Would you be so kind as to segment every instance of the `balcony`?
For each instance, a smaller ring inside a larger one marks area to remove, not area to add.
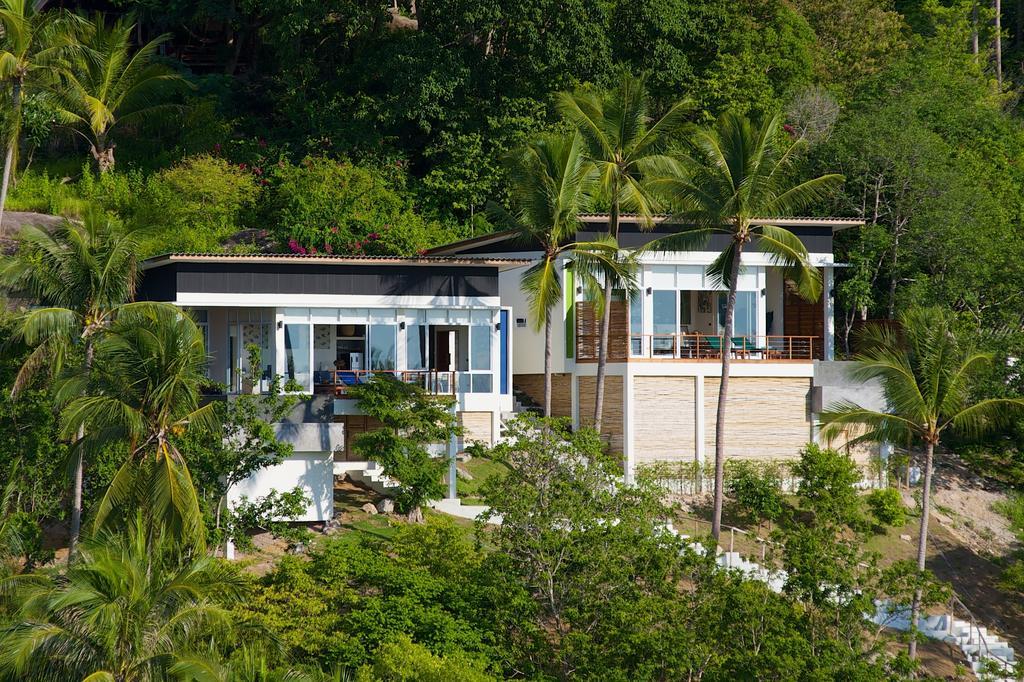
[[[452,395],[470,393],[491,393],[493,389],[493,374],[489,372],[481,372],[434,370],[319,370],[314,372],[314,392],[318,394],[330,394],[339,399],[352,398],[350,388],[367,383],[375,376],[383,376],[390,377],[402,382],[417,385],[434,395]]]
[[[725,336],[714,336],[695,333],[631,335],[629,359],[634,360],[721,360],[723,349],[734,359],[741,360],[786,361],[810,361],[819,357],[822,347],[822,339],[812,336],[733,336],[728,344]]]

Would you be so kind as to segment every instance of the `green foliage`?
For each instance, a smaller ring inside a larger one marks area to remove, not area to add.
[[[403,633],[436,656],[463,659],[464,653],[474,660],[491,659],[491,647],[499,642],[493,635],[494,615],[490,599],[516,601],[512,587],[489,596],[491,580],[482,572],[483,554],[453,522],[430,518],[425,524],[404,526],[390,544],[384,545],[356,536],[326,540],[310,552],[309,560],[286,556],[258,585],[253,596],[237,616],[246,624],[266,628],[283,643],[292,661],[326,667],[340,665],[351,670],[373,663],[375,650]]]
[[[365,459],[380,463],[385,476],[397,481],[399,490],[396,499],[396,510],[417,519],[422,505],[431,500],[441,498],[446,491],[441,477],[448,467],[447,459],[432,456],[426,446],[433,444],[445,445],[460,432],[451,398],[432,395],[419,385],[403,381],[386,374],[375,374],[369,382],[352,387],[350,393],[363,411],[381,422],[381,429],[360,435],[354,442],[353,449]]]
[[[133,208],[133,221],[147,230],[147,238],[141,246],[142,256],[176,251],[195,252],[214,252],[222,250],[231,238],[245,226],[248,212],[254,208],[259,192],[256,180],[252,174],[219,158],[207,155],[188,157],[177,165],[152,175],[139,194]]]
[[[872,516],[882,525],[895,527],[902,526],[906,521],[906,509],[902,501],[902,497],[898,489],[892,488],[882,488],[873,490],[866,496],[865,500]]]
[[[339,163],[323,157],[307,157],[298,165],[282,164],[265,171],[269,176],[272,195],[268,212],[281,243],[287,242],[293,251],[304,253],[346,253],[380,255],[413,255],[425,248],[449,241],[452,235],[443,228],[414,212],[411,205],[381,174],[350,163]]]
[[[862,475],[854,461],[848,455],[811,443],[801,450],[800,460],[793,465],[793,474],[800,479],[798,493],[802,505],[811,510],[824,522],[840,524],[856,524],[860,519],[860,502],[856,486],[861,481]]]
[[[414,643],[409,636],[401,634],[383,643],[374,653],[372,665],[361,666],[355,677],[356,682],[489,682],[496,679],[485,672],[482,664],[461,652],[442,657],[434,655],[424,646]]]
[[[200,387],[207,382],[204,373],[207,360],[204,339],[194,321],[170,304],[133,303],[123,306],[112,326],[95,345],[95,364],[62,379],[56,390],[69,401],[62,414],[62,436],[69,438],[88,426],[82,446],[88,453],[112,444],[128,444],[129,451],[97,508],[94,525],[97,530],[129,524],[137,510],[143,512],[149,523],[163,528],[181,543],[203,548],[205,537],[203,521],[196,492],[186,461],[173,438],[189,430],[215,429],[212,404],[200,404]]]
[[[273,537],[286,540],[290,547],[307,542],[312,535],[306,528],[289,523],[305,513],[309,500],[300,486],[289,491],[279,492],[275,490],[251,501],[243,495],[226,514],[224,538],[233,542],[238,549],[244,552],[252,552],[255,548],[251,536],[252,531],[267,530]]]
[[[84,545],[80,557],[60,576],[42,573],[19,583],[13,599],[17,609],[15,621],[0,630],[0,674],[43,681],[70,679],[114,679],[125,671],[146,670],[159,680],[175,662],[189,656],[217,657],[209,648],[209,637],[226,638],[233,628],[228,607],[244,598],[246,582],[235,567],[208,557],[182,557],[174,547],[141,531],[139,523],[125,536],[101,535]]]
[[[751,518],[759,523],[766,521],[772,522],[778,520],[785,510],[778,468],[769,466],[759,467],[750,462],[740,461],[730,469],[727,481],[727,492],[739,508]]]

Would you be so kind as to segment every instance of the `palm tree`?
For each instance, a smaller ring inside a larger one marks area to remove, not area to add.
[[[584,242],[574,242],[579,223],[577,215],[588,207],[593,174],[592,168],[584,159],[582,137],[577,133],[570,136],[553,134],[543,135],[524,147],[510,159],[511,197],[515,212],[511,221],[523,240],[539,243],[543,251],[543,257],[523,274],[521,288],[527,296],[536,329],[544,328],[545,338],[544,382],[544,416],[550,416],[552,397],[552,309],[562,300],[562,283],[558,265],[559,258],[569,255],[574,257],[573,267],[585,283],[596,291],[597,271],[616,273],[619,280],[629,280],[630,262],[620,258],[617,243],[612,239]]]
[[[213,403],[201,404],[200,391],[207,381],[204,374],[207,361],[203,336],[193,320],[181,311],[166,304],[136,303],[123,306],[114,323],[96,346],[96,362],[90,375],[77,374],[64,378],[57,387],[58,397],[72,396],[62,415],[62,431],[66,436],[89,424],[86,440],[95,449],[109,443],[126,443],[129,452],[96,509],[95,530],[118,525],[136,509],[143,510],[152,529],[159,527],[188,544],[203,548],[205,533],[197,495],[185,460],[174,440],[189,428],[214,429]]]
[[[16,461],[7,473],[9,480],[0,493],[0,579],[11,570],[11,561],[23,553],[24,543],[24,538],[15,517],[15,501],[17,477],[17,470],[20,462]]]
[[[830,440],[845,434],[848,426],[862,427],[864,432],[849,442],[923,444],[925,457],[917,563],[918,571],[924,571],[927,549],[934,449],[945,431],[952,429],[968,436],[977,436],[1018,415],[1024,407],[1024,399],[995,398],[975,400],[973,390],[975,381],[992,363],[993,355],[976,350],[955,335],[950,316],[938,308],[917,308],[899,315],[899,329],[883,326],[867,327],[862,338],[863,352],[858,355],[853,377],[861,381],[880,381],[887,404],[887,412],[871,410],[850,402],[837,404],[821,415],[823,437]],[[917,588],[912,604],[911,623],[916,627],[923,593]],[[910,640],[910,658],[916,657],[916,637]]]
[[[138,279],[137,255],[138,241],[134,233],[124,231],[103,211],[89,210],[81,223],[66,221],[51,232],[30,225],[20,232],[20,248],[16,256],[0,258],[0,285],[14,295],[29,296],[42,306],[21,316],[17,336],[34,348],[16,377],[12,393],[16,396],[38,372],[45,370],[53,377],[59,375],[69,355],[80,363],[79,370],[88,376],[92,366],[96,341],[115,319],[122,306],[134,297]],[[74,437],[73,462],[73,482],[69,550],[69,560],[80,535],[84,462],[83,443],[85,428],[83,424]]]
[[[101,173],[114,168],[114,145],[109,138],[118,125],[140,123],[160,115],[181,110],[181,106],[159,101],[166,95],[187,88],[187,82],[170,67],[153,62],[159,45],[169,38],[169,34],[161,35],[132,52],[132,36],[135,26],[130,17],[119,17],[109,27],[103,15],[96,14],[86,27],[81,38],[83,49],[64,74],[54,93],[62,121],[85,138]]]
[[[0,132],[5,149],[3,175],[0,181],[0,226],[2,222],[7,194],[16,163],[22,120],[22,109],[27,91],[40,87],[55,78],[55,70],[65,53],[75,45],[75,33],[79,20],[65,11],[39,12],[33,0],[0,0],[0,92],[10,97],[10,106],[1,106]]]
[[[152,542],[140,521],[125,535],[104,534],[84,543],[79,558],[62,575],[41,574],[19,581],[14,598],[17,609],[12,622],[0,631],[0,676],[42,681],[77,679],[99,682],[145,682],[170,679],[170,670],[182,660],[194,661],[200,656],[216,659],[208,644],[210,637],[230,633],[234,619],[230,607],[244,596],[245,579],[223,562],[204,555],[179,556],[166,541]]]
[[[774,263],[784,268],[787,279],[795,283],[799,293],[808,300],[815,300],[821,293],[820,275],[809,262],[807,249],[794,234],[784,228],[753,219],[791,215],[821,199],[843,179],[838,175],[827,175],[801,182],[792,182],[788,173],[800,142],[784,147],[780,143],[780,117],[770,117],[760,127],[738,114],[726,113],[710,129],[697,130],[687,152],[679,154],[684,173],[660,180],[656,184],[674,208],[673,220],[681,225],[674,234],[653,241],[647,248],[658,250],[699,250],[705,248],[711,233],[728,235],[729,244],[708,268],[708,275],[715,284],[727,290],[721,361],[721,379],[718,399],[716,429],[714,506],[712,533],[716,540],[720,535],[723,494],[725,447],[725,414],[730,372],[730,346],[734,328],[734,313],[742,252],[748,248],[756,248],[768,254]]]
[[[578,130],[584,141],[586,158],[595,166],[599,193],[610,205],[606,235],[617,242],[621,212],[634,213],[642,226],[650,228],[659,207],[656,196],[650,189],[651,180],[676,173],[675,162],[663,153],[686,124],[685,116],[693,109],[690,100],[677,102],[660,118],[652,124],[648,99],[643,80],[624,73],[617,87],[607,92],[599,93],[587,92],[559,93],[556,98],[556,107],[563,117]],[[616,285],[612,274],[605,279],[595,398],[594,427],[600,433],[602,423],[612,292]]]

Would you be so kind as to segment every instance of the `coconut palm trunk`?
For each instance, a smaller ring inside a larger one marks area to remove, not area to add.
[[[712,524],[712,534],[716,541],[720,536],[724,494],[725,430],[726,410],[730,373],[731,351],[731,341],[734,329],[734,316],[743,241],[735,240],[735,256],[731,267],[730,282],[727,297],[721,352],[721,374],[716,414],[715,443],[715,464],[714,509]]]
[[[72,503],[69,536],[68,564],[72,561],[80,538],[84,476],[84,463],[83,440],[85,436],[84,424],[77,429],[73,469]],[[87,376],[91,373],[94,357],[94,343],[90,340],[86,342],[84,365],[84,369]]]
[[[917,568],[919,573],[925,570],[927,548],[928,544],[929,524],[934,449],[935,443],[931,440],[927,440],[925,451],[925,465],[922,494],[920,527],[917,554]],[[917,625],[921,610],[922,588],[918,587],[915,591],[912,603],[911,614],[911,630],[912,634],[908,648],[908,654],[911,660],[916,659],[917,649]]]
[[[603,291],[604,300],[601,316],[601,330],[599,338],[598,361],[595,390],[595,396],[593,424],[596,431],[601,434],[605,391],[605,380],[607,367],[613,287],[611,276],[606,276]],[[608,233],[612,238],[617,240],[619,224],[619,208],[617,200],[612,206],[609,216]]]
[[[2,180],[0,180],[0,228],[2,228],[3,218],[11,179],[14,173],[15,153],[18,142],[18,123],[17,119],[21,93],[21,81],[16,79],[12,86],[12,119],[6,149]]]
[[[552,316],[548,314],[545,321],[545,345],[544,368],[544,401],[543,408],[545,417],[551,417],[552,389],[552,343],[553,329]]]

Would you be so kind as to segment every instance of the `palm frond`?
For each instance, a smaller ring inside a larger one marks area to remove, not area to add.
[[[787,229],[772,225],[763,225],[755,229],[758,236],[757,247],[768,255],[772,264],[782,268],[784,278],[794,283],[800,296],[808,301],[816,301],[822,293],[822,280],[820,272],[809,263],[807,249],[797,236]]]

